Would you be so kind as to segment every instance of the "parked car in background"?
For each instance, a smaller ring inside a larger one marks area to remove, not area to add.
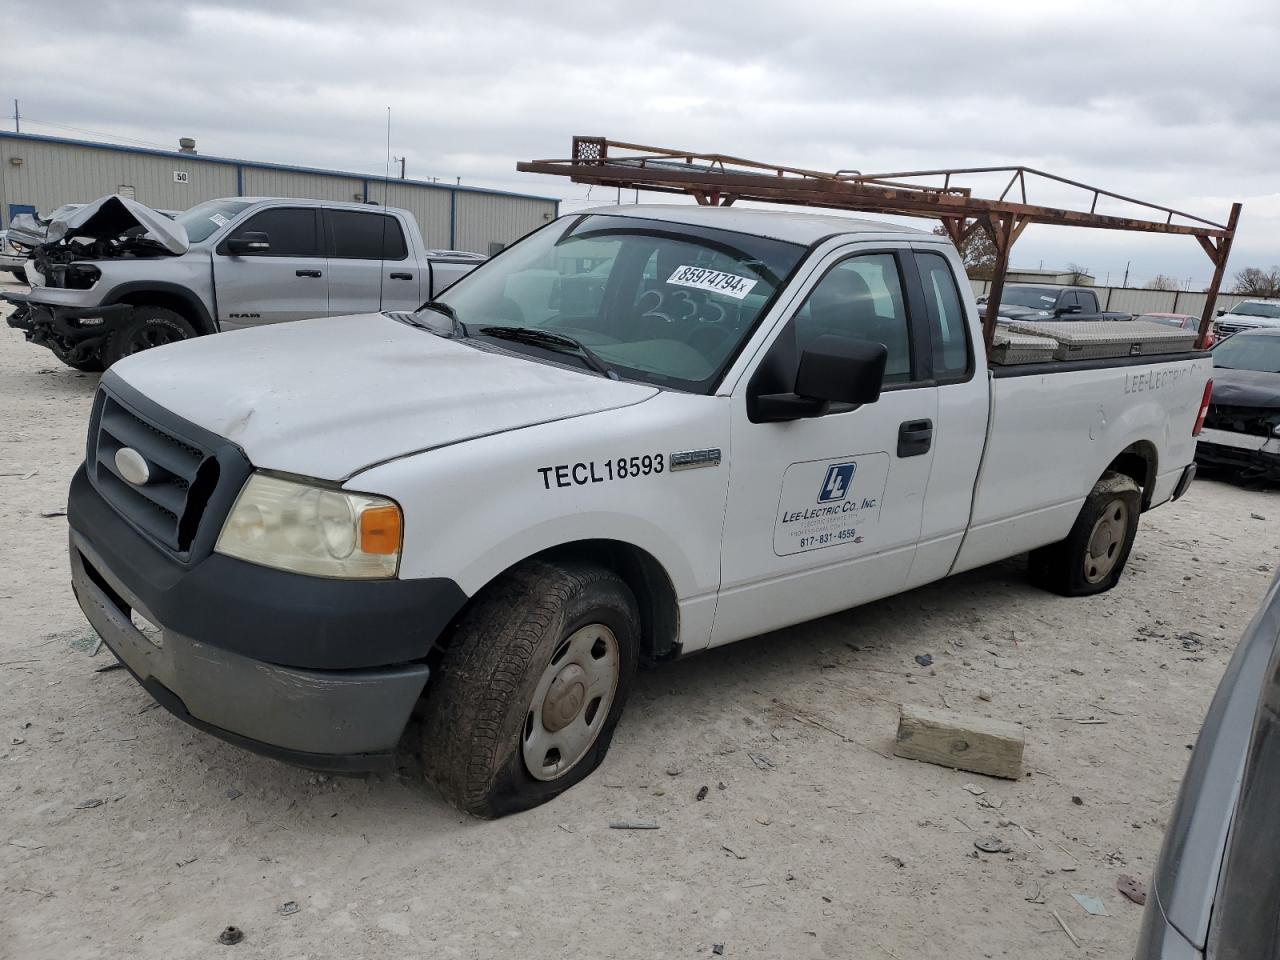
[[[1200,318],[1192,315],[1173,313],[1146,313],[1135,317],[1136,320],[1154,322],[1169,326],[1191,331],[1199,331]],[[1207,333],[1205,347],[1210,348],[1218,341],[1212,325]]]
[[[1225,670],[1194,747],[1150,886],[1135,960],[1271,960],[1280,955],[1277,910],[1280,899],[1280,818],[1276,814],[1276,798],[1280,793],[1280,578],[1278,574]]]
[[[1258,300],[1244,300],[1228,310],[1219,310],[1217,314],[1218,318],[1214,325],[1219,337],[1225,337],[1241,331],[1262,328],[1280,327],[1280,303],[1272,301]]]
[[[384,310],[413,311],[485,259],[477,254],[427,250],[415,220],[408,211],[360,204],[277,198],[231,198],[207,201],[171,219],[131,199],[110,195],[51,221],[25,267],[32,293],[5,295],[17,308],[7,321],[34,343],[48,347],[70,367],[99,371],[131,353],[195,336],[283,321]]]
[[[1280,480],[1280,327],[1239,333],[1220,342],[1212,351],[1215,367],[1212,397],[1197,447],[1196,460],[1203,465],[1230,468],[1251,479]]]
[[[26,283],[25,264],[30,251],[15,240],[10,240],[10,230],[0,230],[0,273],[9,273],[20,283]]]
[[[1008,284],[1003,288],[999,313],[1000,319],[1021,321],[1050,319],[1090,321],[1103,320],[1131,320],[1133,315],[1127,313],[1102,311],[1095,291],[1088,288],[1017,284]]]

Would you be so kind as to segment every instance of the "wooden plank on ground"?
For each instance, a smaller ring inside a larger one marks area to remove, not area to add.
[[[902,704],[894,752],[898,756],[1007,779],[1021,778],[1024,744],[1024,729],[1019,724],[917,705]]]

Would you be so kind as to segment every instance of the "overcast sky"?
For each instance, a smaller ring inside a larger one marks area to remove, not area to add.
[[[392,108],[391,153],[407,158],[407,174],[585,200],[586,187],[513,171],[516,160],[566,156],[574,133],[726,153],[810,168],[878,170],[1021,163],[1223,221],[1233,199],[1245,205],[1230,269],[1280,263],[1280,2],[1111,2],[765,3],[473,1],[442,4],[374,0],[187,3],[168,1],[22,3],[20,14],[5,17],[0,96],[20,99],[25,131],[83,138],[87,130],[169,147],[189,135],[206,154],[380,173],[384,170],[386,107]],[[1164,272],[1203,288],[1212,269],[1192,239],[1032,226],[1022,236],[1012,258],[1019,266],[1081,264],[1116,283],[1132,260],[1131,283]],[[1062,203],[1070,198],[1046,192],[1029,198]],[[613,199],[598,187],[591,202]]]

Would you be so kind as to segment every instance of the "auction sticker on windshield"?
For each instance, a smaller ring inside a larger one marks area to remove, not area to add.
[[[834,546],[850,547],[875,542],[890,463],[888,453],[875,453],[791,464],[784,474],[774,534],[774,551],[779,557]]]
[[[744,299],[756,284],[757,280],[737,275],[683,264],[677,268],[668,279],[667,283],[723,294],[738,300]]]

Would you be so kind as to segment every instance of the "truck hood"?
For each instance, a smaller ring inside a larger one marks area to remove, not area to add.
[[[134,200],[118,195],[111,195],[94,201],[50,222],[46,232],[46,242],[53,243],[63,239],[81,238],[92,239],[114,239],[140,226],[144,236],[156,242],[175,255],[181,255],[189,249],[190,243],[185,227],[166,216]]]
[[[1280,374],[1249,370],[1215,367],[1212,375],[1213,381],[1212,402],[1216,404],[1272,409],[1280,409]]]
[[[1052,315],[1051,311],[1038,310],[1014,304],[1001,303],[998,312],[999,316],[1018,321],[1050,319]]]
[[[238,444],[255,466],[340,482],[375,464],[462,441],[635,404],[656,396],[657,388],[614,380],[446,339],[378,313],[311,320],[203,337],[136,354],[115,364],[106,378],[118,377],[156,403],[191,422]]]

